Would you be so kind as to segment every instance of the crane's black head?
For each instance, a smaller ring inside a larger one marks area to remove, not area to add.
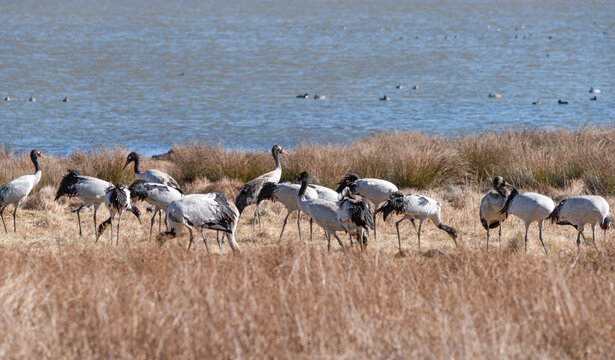
[[[285,151],[282,147],[278,145],[274,145],[271,151],[274,156],[278,154],[281,154],[290,155],[289,153]]]
[[[35,149],[33,149],[30,154],[30,156],[33,161],[38,158],[40,157],[44,157],[40,151]]]
[[[494,190],[504,186],[512,187],[512,185],[511,184],[506,182],[501,176],[497,176],[493,178],[493,182],[492,182]]]
[[[128,165],[128,164],[134,161],[134,162],[138,162],[139,160],[139,156],[136,152],[132,152],[128,154],[126,162],[123,168],[124,170]]]
[[[607,216],[600,225],[601,229],[605,230],[605,231],[609,229],[611,224],[611,218]]]
[[[351,173],[353,174],[346,174],[344,178],[339,182],[339,186],[336,190],[336,192],[340,193],[347,187],[351,187],[351,186],[355,181],[359,180],[359,176],[355,173]]]

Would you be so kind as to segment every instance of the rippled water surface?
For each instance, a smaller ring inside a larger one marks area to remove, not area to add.
[[[34,147],[60,154],[99,145],[119,145],[148,154],[166,151],[172,143],[218,143],[230,148],[267,149],[274,143],[290,146],[303,142],[344,142],[381,130],[413,130],[450,136],[516,126],[555,128],[592,124],[609,125],[615,123],[615,1],[278,1],[52,1],[3,1],[0,19],[0,95],[12,100],[0,103],[1,140],[8,149],[19,151]],[[296,99],[297,93],[325,94],[326,100]],[[602,89],[597,101],[590,101],[591,86]],[[503,94],[501,99],[488,99],[489,92]],[[569,105],[557,105],[558,98],[569,101]],[[391,101],[378,101],[386,93]],[[531,105],[540,98],[542,106]]]

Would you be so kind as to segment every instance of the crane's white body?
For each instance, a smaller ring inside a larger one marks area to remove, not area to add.
[[[316,224],[323,228],[326,234],[330,249],[330,236],[333,235],[338,241],[344,252],[345,250],[343,243],[336,233],[338,231],[345,231],[345,228],[338,217],[339,208],[337,203],[322,199],[309,199],[304,196],[298,196],[298,204],[301,211],[309,215]],[[300,241],[301,239],[301,232],[299,229]]]
[[[188,227],[190,234],[190,240],[189,249],[193,241],[192,232],[192,228],[196,228],[201,233],[204,242],[207,248],[207,240],[203,233],[204,228],[216,230],[225,232],[232,250],[238,251],[239,247],[235,239],[235,232],[239,215],[238,210],[230,205],[221,193],[210,193],[208,194],[196,194],[186,195],[179,199],[170,203],[167,209],[167,219],[172,229],[176,235],[179,235],[183,226]],[[218,241],[221,255],[222,253],[222,241]]]
[[[610,210],[608,202],[602,196],[588,195],[583,196],[575,196],[564,200],[558,205],[557,216],[557,221],[566,221],[573,225],[578,230],[577,243],[580,244],[580,236],[583,232],[584,226],[587,224],[591,225],[594,244],[595,246],[595,229],[597,224],[603,224],[606,219],[610,217]],[[605,235],[606,237],[606,228]]]
[[[399,251],[402,252],[399,228],[399,224],[405,220],[411,220],[414,226],[414,220],[419,220],[419,225],[417,230],[418,242],[418,247],[420,251],[420,244],[422,225],[426,220],[430,220],[440,229],[446,231],[453,240],[456,246],[457,233],[455,229],[442,223],[441,218],[441,203],[427,196],[414,194],[404,195],[398,192],[391,195],[385,204],[377,212],[383,212],[385,218],[390,213],[394,211],[403,214],[403,217],[395,223],[397,231]]]
[[[318,198],[326,200],[333,202],[338,202],[341,198],[340,194],[339,194],[334,190],[324,186],[314,184],[310,184],[309,187],[310,188],[316,191],[317,195]],[[305,191],[309,191],[309,189]]]
[[[547,253],[546,247],[543,240],[542,231],[544,220],[549,217],[549,216],[555,207],[553,200],[547,196],[541,194],[530,192],[516,195],[511,201],[507,212],[520,218],[525,223],[525,249],[527,252],[527,237],[529,226],[534,222],[538,222],[539,232],[539,238],[543,246],[545,253]]]
[[[166,186],[171,187],[175,189],[179,189],[179,186],[176,180],[168,174],[162,171],[155,169],[150,169],[145,171],[139,172],[134,173],[138,178],[146,181],[150,183],[155,183],[162,184]]]
[[[392,193],[399,191],[396,185],[388,181],[380,179],[370,178],[362,178],[354,181],[355,186],[351,188],[351,193],[365,198],[370,201],[376,206],[378,206],[387,200]]]
[[[145,201],[153,206],[153,215],[150,224],[150,237],[151,237],[156,215],[162,210],[166,211],[170,203],[181,198],[184,195],[174,188],[170,186],[158,183],[148,182],[144,182],[141,180],[137,180],[130,186],[131,196],[140,200]],[[161,220],[159,223],[159,231],[160,233]]]

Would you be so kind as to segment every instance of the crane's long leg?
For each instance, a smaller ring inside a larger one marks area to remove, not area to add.
[[[155,218],[158,212],[158,211],[155,210],[151,219],[150,229],[150,233],[149,236],[151,241],[152,231],[153,233],[153,227],[155,222]],[[162,215],[160,213],[159,218],[160,222],[162,220],[160,219]],[[161,227],[159,223],[159,233],[161,229]]]
[[[6,205],[4,206],[0,209],[0,216],[2,219],[2,220],[4,227],[6,233],[8,233],[8,232],[5,222],[3,215],[3,213],[6,207]]]
[[[285,229],[285,227],[287,223],[288,217],[290,216],[290,212],[288,211],[287,210],[287,214],[283,222],[283,226],[279,237],[279,241],[281,241],[283,233]],[[298,220],[299,222],[300,217],[299,215]]]
[[[161,233],[161,229],[162,217],[162,209],[158,209],[159,217],[159,233]],[[151,229],[150,231],[150,237],[151,235]]]
[[[219,233],[217,230],[216,234],[216,238],[218,246],[219,246],[220,256],[223,257],[222,246],[222,242],[219,237]],[[226,233],[224,233],[222,234],[222,238],[223,240],[225,235],[226,237]]]
[[[527,253],[528,234],[529,224],[530,223],[526,223],[525,226],[525,252]]]
[[[418,249],[420,252],[420,243],[421,233],[422,225],[424,221],[425,220],[420,220],[417,232],[418,238]]]
[[[577,251],[581,250],[580,249],[580,243],[581,231],[578,230],[577,240],[576,241],[577,247]]]
[[[110,210],[110,242],[112,245],[113,235],[113,226],[114,212],[113,214]]]
[[[120,243],[119,242],[120,227],[121,221],[122,215],[123,217],[124,210],[123,210],[119,212],[119,216],[117,230],[117,237],[116,244]]]
[[[400,253],[402,253],[401,244],[399,228],[399,224],[404,220],[406,219],[404,216],[403,218],[396,222],[395,224],[397,232],[398,241],[398,245]]]
[[[80,236],[82,236],[82,230],[80,218],[80,212],[84,205],[82,205],[77,208],[73,210],[72,211],[72,212],[76,212],[78,217],[79,235]]]
[[[378,209],[380,204],[378,204],[374,203],[373,218],[373,224],[374,236],[374,240],[377,240],[376,225],[377,214],[376,213],[376,209]]]
[[[19,205],[19,202],[17,205],[16,203],[13,214],[14,226],[14,232],[16,232],[16,215],[17,209]]]
[[[542,233],[543,224],[544,220],[542,220],[538,222],[539,230],[539,238],[541,242],[546,255],[548,256],[548,253],[545,244],[543,240]]]
[[[310,218],[310,223],[309,221],[310,227],[310,241],[314,240],[313,239],[312,234],[313,236],[313,220],[314,219]]]
[[[97,231],[97,224],[96,220],[97,210],[99,206],[99,204],[94,204],[94,210],[93,215],[95,231],[94,232],[96,235]]]
[[[301,232],[300,224],[301,220],[301,210],[298,210],[297,223],[297,225],[299,233]],[[283,235],[280,235],[280,239],[282,236]],[[301,234],[300,235],[301,237]]]
[[[595,249],[597,250],[595,235],[595,225],[594,223],[591,227],[592,231],[592,243]]]
[[[490,231],[489,226],[487,226],[487,231],[486,248],[487,253],[489,251],[489,247]]]
[[[328,247],[328,251],[330,251],[330,235],[326,230],[325,232],[328,244],[327,249]]]
[[[201,227],[199,227],[198,230],[202,236],[206,249],[206,250],[209,255],[209,252],[207,240],[203,232],[203,228]],[[218,243],[220,244],[219,241]],[[220,247],[221,249],[221,246]],[[221,253],[222,255],[222,252]]]
[[[302,241],[302,237],[300,221],[300,213],[297,221],[297,225],[299,234],[299,239],[301,243]]]
[[[188,250],[190,250],[190,248],[193,242],[193,238],[192,227],[185,225],[188,227],[189,231],[189,243]],[[207,248],[207,245],[206,246]]]
[[[360,240],[359,238],[360,248],[362,252],[364,249],[364,241],[363,237],[364,235],[364,231],[362,227],[359,232]]]
[[[333,232],[333,236],[336,238],[344,253],[346,253],[346,250],[341,239],[337,236],[336,232]]]
[[[501,242],[502,226],[502,222],[499,223],[499,229],[498,234],[499,246],[501,250]]]

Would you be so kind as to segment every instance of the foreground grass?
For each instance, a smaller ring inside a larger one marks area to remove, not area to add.
[[[281,242],[277,240],[285,212],[280,204],[263,204],[263,229],[252,236],[249,208],[239,221],[238,238],[242,253],[233,255],[225,244],[223,259],[214,245],[209,255],[200,241],[188,252],[186,234],[160,247],[148,238],[148,218],[140,225],[131,214],[125,215],[119,246],[109,240],[108,232],[94,245],[91,211],[83,213],[84,237],[78,238],[76,218],[67,202],[54,203],[52,187],[44,187],[28,205],[39,209],[18,212],[18,233],[0,234],[0,335],[0,358],[453,358],[609,358],[615,353],[615,286],[613,235],[598,241],[599,252],[583,244],[578,252],[574,244],[575,234],[571,227],[545,226],[545,239],[551,256],[545,257],[538,242],[536,225],[531,228],[528,254],[523,252],[523,223],[512,216],[505,224],[502,248],[494,235],[490,253],[485,252],[485,235],[477,216],[482,189],[462,186],[428,190],[427,194],[444,201],[443,219],[460,231],[460,246],[456,248],[446,234],[428,223],[424,228],[421,251],[417,251],[416,234],[409,223],[400,227],[405,258],[397,255],[397,239],[393,222],[379,222],[379,240],[370,239],[368,250],[362,254],[355,244],[345,257],[335,242],[328,253],[322,231],[316,228],[313,241],[300,242],[293,217]],[[215,183],[194,182],[191,189],[233,191],[238,184],[226,181]],[[212,245],[215,241],[215,231],[206,231]],[[580,188],[567,188],[566,192],[584,191]]]

